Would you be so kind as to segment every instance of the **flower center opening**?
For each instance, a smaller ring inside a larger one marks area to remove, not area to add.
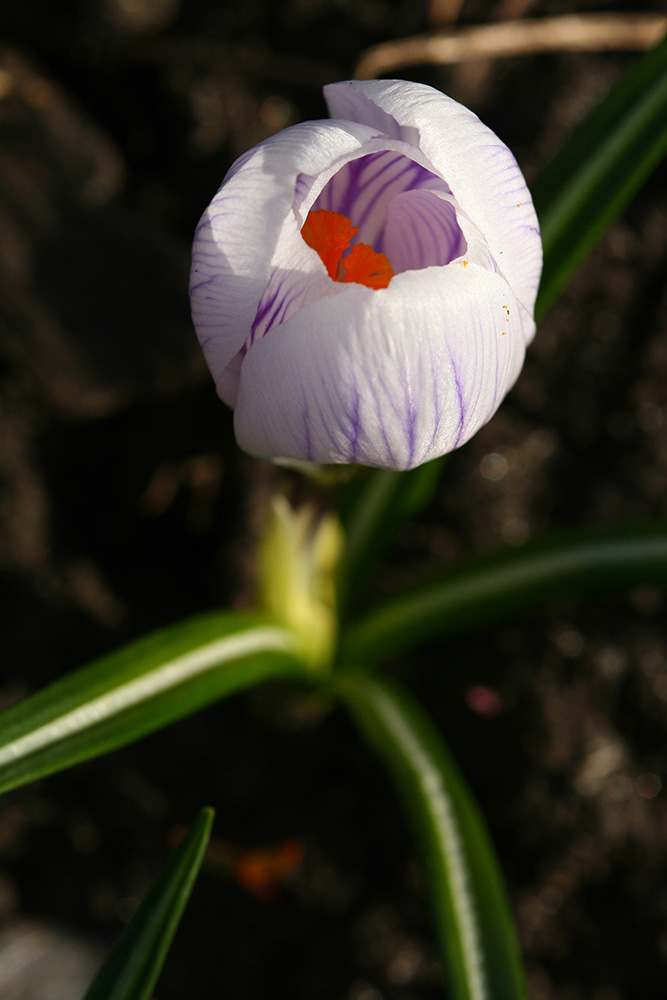
[[[302,236],[307,245],[316,251],[325,265],[329,277],[336,281],[358,283],[374,289],[386,288],[394,275],[391,264],[385,255],[376,251],[368,244],[358,243],[350,249],[350,244],[359,231],[346,216],[336,212],[321,209],[309,212],[301,231]]]

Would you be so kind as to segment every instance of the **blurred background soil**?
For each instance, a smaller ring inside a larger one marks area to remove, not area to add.
[[[453,17],[470,26],[513,16],[623,10],[618,4],[465,0],[462,5],[411,0],[78,0],[3,0],[0,17],[0,607],[2,619],[0,702],[5,705],[135,636],[201,610],[250,600],[253,551],[268,492],[283,475],[237,451],[228,410],[217,399],[190,326],[186,296],[189,242],[199,216],[235,156],[283,126],[325,114],[321,84],[349,77],[368,46],[429,30]],[[128,920],[184,824],[207,802],[217,809],[215,850],[199,881],[156,993],[163,1000],[216,996],[305,1000],[421,1000],[442,995],[422,875],[391,787],[344,717],[277,690],[265,689],[212,708],[128,749],[8,795],[0,802],[0,996],[5,1000],[63,1000],[80,996],[104,952]],[[667,659],[664,597],[646,588],[627,595],[568,605],[438,644],[394,666],[429,704],[485,810],[509,882],[535,1000],[624,1000],[664,996],[667,964],[667,743]],[[667,174],[663,165],[600,244],[539,330],[519,381],[493,421],[448,463],[441,489],[428,511],[401,532],[379,591],[468,553],[524,542],[556,528],[665,518],[667,487]],[[398,75],[437,86],[472,107],[513,149],[529,179],[635,58],[633,54],[580,52],[402,69]],[[228,853],[275,848],[292,840],[306,854],[277,891],[254,894],[229,870]],[[631,8],[665,12],[659,0]]]

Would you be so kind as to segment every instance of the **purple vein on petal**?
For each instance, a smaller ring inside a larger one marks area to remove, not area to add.
[[[392,391],[388,387],[379,371],[376,376],[384,397],[403,431],[409,448],[409,429],[406,431],[405,414],[405,409],[399,406]],[[406,390],[406,401],[408,397]]]
[[[212,275],[194,285],[190,289],[190,294],[207,285],[216,280],[218,276],[216,275]]]
[[[263,294],[256,312],[247,341],[248,348],[275,327],[286,322],[299,310],[315,298],[321,298],[333,293],[330,286],[334,284],[325,279],[323,284],[314,274],[295,270],[287,270],[275,269]]]
[[[337,427],[342,438],[348,439],[348,431],[340,414],[341,410],[340,399],[332,400],[330,389],[332,382],[321,372],[318,380],[320,389],[317,398],[322,398],[327,404],[327,414],[318,400],[317,407],[320,424],[320,433],[324,431],[329,440],[332,453],[342,453],[340,447],[340,441],[334,432]]]
[[[361,426],[360,415],[360,397],[356,381],[352,381],[350,385],[345,388],[351,393],[351,406],[348,406],[340,392],[338,401],[332,400],[329,386],[325,379],[321,379],[323,393],[328,404],[329,413],[334,419],[342,437],[348,442],[350,449],[344,460],[353,464],[359,456],[359,442]],[[322,416],[323,421],[331,439],[335,444],[335,438],[332,434]]]
[[[411,468],[414,458],[415,450],[416,430],[417,414],[411,392],[407,387],[407,425],[406,425],[408,445],[408,458],[406,468]]]
[[[450,360],[454,377],[454,382],[460,413],[459,424],[457,429],[457,433],[452,448],[456,448],[461,440],[464,430],[464,405],[462,387],[457,367],[452,356],[450,354]]]
[[[455,206],[435,192],[427,189],[411,189],[395,197],[389,206],[386,221],[382,235],[382,251],[389,257],[395,273],[434,266],[444,266],[462,254],[467,245],[458,221]]]
[[[382,438],[392,465],[396,465],[393,451],[387,433],[382,413],[382,409],[378,395],[372,382],[369,382],[369,388],[373,397],[379,426],[381,431]]]
[[[302,411],[302,420],[304,429],[305,437],[306,457],[308,461],[313,461],[313,451],[310,424],[310,416],[307,405],[304,403]]]
[[[417,165],[408,160],[408,165],[402,165],[400,170],[391,176],[385,179],[378,189],[372,191],[371,196],[360,215],[355,216],[355,222],[362,230],[371,215],[392,186],[396,186],[403,177],[406,181],[416,173],[412,168],[416,166],[421,170]],[[394,160],[393,163],[388,163],[385,168],[376,175],[374,182],[392,166],[398,161]],[[400,184],[397,194],[411,187],[410,183]]]
[[[292,306],[299,303],[305,293],[303,288],[295,287],[287,290],[283,298],[279,300],[274,311],[261,334],[263,337],[272,328],[279,325],[289,318],[292,313]]]
[[[249,339],[250,344],[254,343],[259,328],[265,323],[267,329],[271,326],[271,321],[275,316],[280,306],[279,299],[282,289],[282,282],[278,280],[272,289],[270,282],[258,306],[256,314],[252,324]],[[274,313],[269,317],[272,309]],[[265,329],[261,335],[263,336],[266,331]]]
[[[418,266],[422,268],[427,267],[427,262],[441,264],[447,263],[449,261],[431,260],[428,257],[435,257],[442,241],[438,236],[445,238],[449,235],[443,231],[439,235],[434,228],[432,223],[432,219],[427,217],[421,212],[418,209],[415,213],[415,223],[419,222],[431,240],[431,254],[428,253],[425,240],[420,240],[418,230],[416,225],[412,227],[418,254]]]
[[[432,345],[429,340],[430,372],[433,388],[433,430],[425,455],[430,457],[431,451],[434,445],[438,434],[440,421],[440,398],[438,378],[438,370],[434,358]]]
[[[406,468],[411,468],[415,457],[416,432],[418,416],[417,408],[415,407],[414,386],[410,377],[409,370],[406,366],[401,372],[401,381],[403,385],[405,418],[404,423],[404,431],[408,447],[408,454]]]
[[[358,196],[358,191],[361,177],[367,169],[369,157],[363,157],[352,161],[343,168],[337,185],[332,184],[328,185],[328,209],[339,212],[352,221],[352,217],[355,213],[355,203]],[[337,197],[337,188],[343,184],[343,193]]]
[[[294,197],[292,207],[295,214],[298,214],[301,207],[311,188],[316,178],[311,175],[303,173],[298,173],[295,185]]]
[[[356,192],[353,212],[354,224],[361,229],[358,239],[362,241],[367,240],[374,242],[376,238],[376,233],[364,234],[364,228],[370,217],[376,210],[384,195],[384,202],[392,200],[386,195],[391,187],[398,184],[398,189],[393,194],[399,194],[411,186],[407,178],[412,172],[413,162],[400,154],[396,155],[383,153],[376,155],[374,159],[379,168],[369,177],[364,177],[364,184]],[[386,173],[398,165],[399,169],[387,178]],[[402,177],[405,183],[399,183]]]
[[[348,437],[350,445],[350,455],[349,462],[354,463],[357,458],[360,428],[360,399],[357,385],[355,381],[353,388],[352,407],[352,411],[348,416],[350,423],[350,431]]]

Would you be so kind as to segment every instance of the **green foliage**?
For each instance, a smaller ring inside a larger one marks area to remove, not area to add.
[[[532,191],[541,226],[544,249],[544,268],[536,312],[538,319],[546,312],[574,271],[614,219],[628,203],[667,152],[667,36],[659,45],[639,59],[602,102],[573,133],[535,181]]]
[[[203,860],[214,817],[213,809],[205,808],[170,859],[115,946],[87,992],[83,1000],[148,1000],[161,970]]]
[[[269,678],[306,676],[307,666],[293,653],[294,641],[290,632],[267,623],[255,615],[220,613],[195,618],[138,641],[75,672],[0,714],[0,793],[129,743],[229,694]]]
[[[272,507],[259,547],[257,563],[258,596],[261,606],[273,620],[285,626],[294,636],[303,659],[310,663],[314,672],[326,671],[330,666],[337,642],[338,624],[335,579],[344,542],[343,533],[338,519],[330,514],[324,515],[313,505],[303,505],[294,510],[283,496],[273,497]]]
[[[339,579],[340,604],[343,609],[361,593],[376,561],[393,538],[402,523],[429,503],[436,489],[446,458],[441,457],[407,472],[367,469],[347,486],[340,498],[340,513],[346,532],[346,544],[340,566]]]
[[[449,568],[428,583],[389,601],[349,628],[342,640],[341,657],[350,662],[366,663],[399,654],[411,646],[473,626],[479,628],[489,623],[558,599],[623,590],[633,586],[649,584],[667,588],[667,525],[659,524],[645,527],[607,532],[585,532],[546,539],[520,549],[504,550],[490,557]]]
[[[347,705],[360,728],[393,777],[421,847],[428,874],[428,884],[445,971],[454,1000],[521,1000],[527,996],[514,924],[496,859],[483,818],[464,780],[436,729],[411,695],[387,680],[356,673],[338,676],[334,688]]]

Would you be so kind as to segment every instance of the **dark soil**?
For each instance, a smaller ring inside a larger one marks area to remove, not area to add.
[[[217,399],[190,326],[186,296],[189,242],[198,218],[234,157],[283,125],[325,114],[320,85],[350,76],[361,52],[373,43],[427,30],[425,0],[306,0],[222,2],[211,0],[4,0],[0,10],[0,585],[3,628],[0,698],[5,705],[124,642],[195,612],[250,599],[254,542],[270,485],[283,475],[237,451],[228,410]],[[389,783],[346,719],[279,690],[265,689],[226,702],[121,752],[10,794],[0,804],[0,983],[3,1000],[76,997],[163,863],[177,830],[207,802],[217,808],[215,838],[243,850],[301,840],[306,860],[274,900],[258,899],[211,862],[201,875],[159,985],[160,999],[292,997],[298,1000],[424,1000],[442,995],[423,877]],[[667,955],[667,743],[667,658],[664,598],[644,588],[632,594],[558,607],[429,648],[394,666],[404,681],[425,699],[480,799],[509,882],[535,1000],[624,1000],[664,996]],[[557,528],[664,518],[667,511],[667,175],[663,166],[601,243],[538,331],[519,382],[492,422],[450,461],[432,507],[401,532],[379,590],[464,554],[523,542]],[[626,53],[515,58],[477,71],[418,67],[402,75],[435,85],[468,104],[513,148],[529,178],[635,57]],[[489,0],[469,0],[460,21],[482,23],[492,15]],[[539,15],[600,8],[545,1],[532,6]],[[478,687],[494,691],[499,712],[485,714]]]

